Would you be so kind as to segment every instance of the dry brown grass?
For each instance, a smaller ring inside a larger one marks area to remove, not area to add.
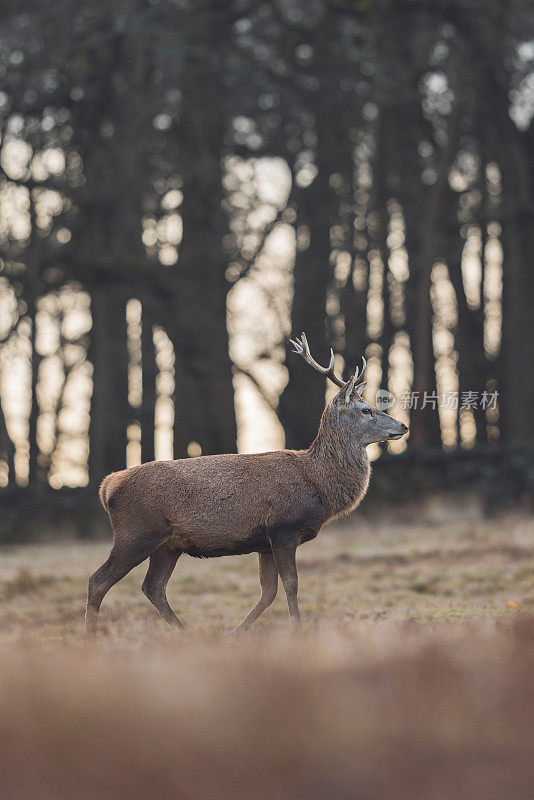
[[[284,599],[280,597],[249,636],[235,640],[225,634],[246,612],[258,594],[255,559],[180,560],[169,590],[170,601],[195,632],[181,638],[165,628],[139,590],[143,570],[136,570],[106,597],[102,612],[102,633],[96,645],[87,644],[81,635],[86,578],[105,559],[109,544],[65,544],[4,548],[0,553],[0,780],[3,797],[41,800],[129,798],[174,798],[186,800],[320,798],[440,800],[531,800],[534,783],[534,622],[528,612],[534,608],[534,521],[524,519],[413,526],[350,521],[302,548],[300,559],[301,601],[305,622],[302,636],[288,635]]]

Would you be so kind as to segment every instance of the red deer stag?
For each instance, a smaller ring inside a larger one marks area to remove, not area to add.
[[[114,542],[109,558],[89,579],[85,629],[90,633],[95,633],[100,605],[109,589],[148,557],[150,563],[141,589],[170,626],[184,627],[167,602],[166,587],[178,559],[184,553],[197,558],[258,553],[261,598],[235,631],[248,629],[275,598],[280,575],[286,593],[291,623],[300,621],[297,594],[296,550],[299,545],[316,537],[325,523],[356,508],[366,493],[371,469],[365,446],[371,443],[401,438],[408,430],[405,425],[370,405],[361,396],[367,383],[361,381],[365,365],[345,382],[335,375],[333,350],[328,368],[322,367],[312,358],[305,333],[291,344],[307,363],[338,386],[339,391],[325,408],[316,438],[307,450],[285,450],[260,454],[227,454],[147,463],[110,474],[103,480],[100,490],[101,501],[110,518],[114,534]]]

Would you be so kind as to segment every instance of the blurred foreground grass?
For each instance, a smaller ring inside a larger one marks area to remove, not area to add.
[[[191,627],[186,637],[168,630],[139,590],[144,568],[137,569],[108,594],[101,612],[101,635],[94,645],[81,636],[86,577],[106,558],[110,543],[65,543],[0,549],[0,779],[3,797],[46,800],[155,797],[185,800],[324,798],[439,800],[530,800],[534,793],[534,598],[534,521],[526,518],[431,525],[372,524],[356,518],[325,531],[300,551],[300,595],[304,621],[302,635],[289,636],[283,592],[249,635],[236,639],[224,635],[248,611],[258,594],[255,556],[203,561],[181,558],[169,586],[170,603]]]

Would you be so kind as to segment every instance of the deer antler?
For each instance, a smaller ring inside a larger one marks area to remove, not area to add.
[[[357,381],[362,377],[366,367],[366,359],[362,355],[362,360],[363,364],[361,373],[357,367],[355,373],[349,380],[344,381],[335,375],[334,368],[334,353],[332,348],[330,351],[330,362],[328,367],[323,367],[315,361],[311,355],[309,347],[305,333],[303,332],[300,337],[290,341],[294,348],[294,352],[302,356],[305,361],[317,371],[327,377],[336,385],[340,388],[347,388],[351,383],[350,390],[350,394],[355,386]]]

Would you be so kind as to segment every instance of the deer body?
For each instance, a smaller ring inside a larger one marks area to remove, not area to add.
[[[168,545],[194,557],[214,557],[226,555],[237,555],[269,549],[269,535],[282,525],[312,538],[330,518],[352,509],[364,494],[368,484],[369,462],[366,453],[354,465],[354,472],[346,478],[342,486],[330,476],[336,472],[336,464],[329,465],[309,451],[291,451],[287,450],[253,455],[218,455],[179,460],[151,462],[109,475],[102,484],[101,495],[117,535],[130,535],[132,517],[143,531],[160,531]]]
[[[167,602],[166,585],[181,553],[196,557],[214,557],[258,552],[262,597],[238,629],[246,629],[275,598],[279,575],[284,585],[292,621],[299,621],[295,552],[299,545],[315,537],[326,522],[355,508],[364,496],[369,482],[370,468],[366,447],[370,442],[404,435],[405,426],[364,403],[354,382],[347,395],[348,381],[324,411],[317,437],[306,451],[285,450],[255,455],[234,454],[147,463],[106,476],[101,486],[100,497],[113,526],[114,544],[109,559],[90,577],[86,618],[87,631],[94,632],[101,602],[110,587],[145,559],[150,558],[149,568],[142,589],[166,621],[177,628],[182,626]]]

